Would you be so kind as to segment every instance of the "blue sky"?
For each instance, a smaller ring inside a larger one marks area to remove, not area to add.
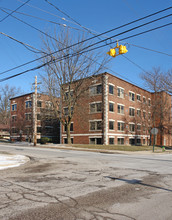
[[[73,18],[82,25],[98,33],[104,32],[147,15],[171,6],[171,0],[122,0],[118,1],[114,0],[89,0],[85,1],[81,0],[49,0],[54,4]],[[130,45],[128,48],[128,52],[125,56],[132,61],[130,62],[122,56],[117,57],[112,59],[109,65],[110,70],[106,70],[115,75],[112,71],[116,72],[120,77],[131,81],[139,86],[143,87],[143,83],[140,77],[141,72],[143,72],[138,66],[147,71],[151,70],[154,67],[161,67],[162,71],[166,71],[172,68],[172,57],[170,56],[149,51]],[[37,56],[18,43],[0,34],[0,54],[1,64],[0,73],[9,69],[27,62],[36,58]],[[172,24],[170,26],[126,40],[120,43],[127,43],[136,45],[172,55]],[[10,16],[0,23],[1,28],[0,31],[11,36],[36,48],[41,49],[42,44],[41,39],[41,33],[13,18]],[[17,11],[42,18],[77,28],[81,28],[72,22],[60,12],[55,9],[44,0],[32,0]],[[32,82],[33,84],[35,75],[38,75],[38,82],[39,80],[39,75],[44,70],[40,69],[39,70],[30,72],[4,82],[0,82],[0,86],[6,84],[13,86],[20,87],[23,93],[31,92]],[[42,31],[47,31],[51,34],[56,26],[46,21],[43,21],[16,13],[12,14]],[[126,34],[114,39],[117,40],[153,28],[172,22],[172,17],[169,17]],[[14,10],[27,0],[0,0],[0,9],[5,8]],[[170,10],[145,20],[126,27],[115,32],[109,33],[108,36],[112,36],[128,29],[152,20],[171,13],[172,9]],[[13,75],[39,65],[39,63],[35,63],[13,71],[2,74],[0,74],[0,79]],[[6,16],[6,14],[0,10],[0,20]],[[109,50],[109,46],[108,46],[100,50],[105,53]],[[64,16],[68,21],[61,20]],[[57,30],[58,32],[60,26],[56,25]],[[114,47],[115,43],[110,46]],[[136,65],[132,64],[133,61]]]

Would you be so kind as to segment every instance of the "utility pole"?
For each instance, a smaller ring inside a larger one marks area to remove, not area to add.
[[[35,88],[35,92],[33,100],[33,138],[34,146],[36,146],[37,142],[37,76],[35,76],[35,84],[34,82]]]

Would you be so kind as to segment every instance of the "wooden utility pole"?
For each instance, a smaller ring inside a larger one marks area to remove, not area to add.
[[[37,142],[37,76],[35,76],[35,84],[34,82],[35,88],[35,92],[33,102],[33,138],[34,146],[36,146]]]

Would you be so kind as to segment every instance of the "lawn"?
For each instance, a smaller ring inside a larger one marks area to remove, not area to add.
[[[79,148],[89,149],[102,150],[109,150],[126,151],[153,151],[153,146],[135,146],[119,145],[86,145],[76,144],[72,144],[72,147]],[[155,147],[154,150],[157,151],[161,151],[161,148],[159,147]]]

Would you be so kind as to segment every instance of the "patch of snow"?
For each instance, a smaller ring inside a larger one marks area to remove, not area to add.
[[[9,168],[14,167],[20,166],[21,165],[29,161],[29,158],[25,156],[21,155],[0,155],[0,170]]]

